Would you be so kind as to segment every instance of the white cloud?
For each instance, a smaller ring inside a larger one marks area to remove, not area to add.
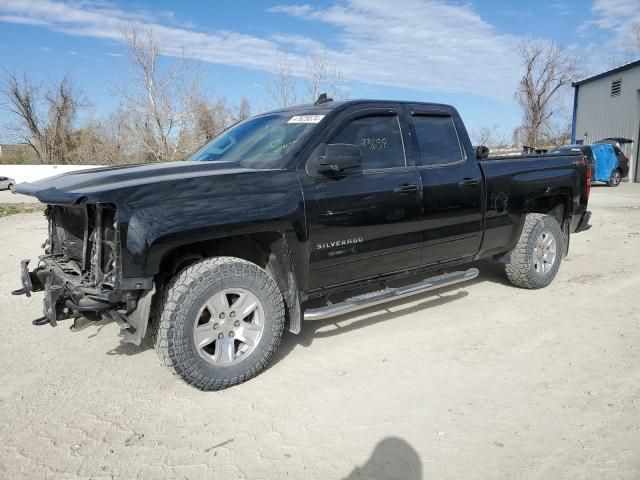
[[[293,16],[302,17],[310,16],[316,13],[315,9],[311,5],[306,4],[302,5],[279,5],[269,8],[269,11],[276,13],[282,13]]]
[[[591,12],[597,18],[584,23],[581,28],[583,32],[591,26],[595,26],[600,29],[610,31],[614,33],[614,42],[623,41],[630,34],[632,26],[635,22],[640,22],[640,6],[637,0],[595,0],[592,5]]]
[[[453,3],[448,0],[344,0],[324,9],[305,4],[275,6],[270,9],[271,13],[288,15],[304,20],[328,24],[338,32],[327,52],[330,61],[338,65],[345,80],[371,84],[399,86],[432,92],[463,92],[507,100],[511,98],[518,77],[517,37],[499,34],[491,24],[481,18],[470,3]],[[125,11],[103,3],[89,2],[61,3],[50,0],[0,0],[0,21],[38,25],[71,35],[92,37],[121,42],[121,32],[129,22],[150,23],[161,41],[164,55],[179,55],[184,47],[191,59],[250,68],[271,72],[276,70],[280,53],[284,53],[296,75],[304,75],[307,51],[318,48],[321,39],[286,33],[278,33],[266,38],[223,30],[209,31],[196,30],[185,23],[176,23],[169,11],[155,15],[149,12]]]
[[[278,33],[271,36],[271,40],[275,41],[282,46],[287,46],[296,51],[306,52],[313,51],[318,51],[324,47],[324,43],[301,35],[295,35]]]
[[[554,3],[550,6],[555,12],[556,14],[563,15],[569,15],[573,13],[573,10],[570,5],[563,3]]]
[[[40,49],[41,51],[46,52],[51,52],[51,48],[45,46],[41,46]]]
[[[41,26],[48,25],[48,22],[46,20],[31,18],[26,17],[17,15],[0,15],[0,22],[20,24],[27,25],[37,26]]]
[[[124,55],[121,53],[108,52],[104,54],[107,56],[119,58],[123,57]]]
[[[78,55],[78,52],[73,50],[67,51],[68,55],[74,56]]]
[[[491,25],[483,20],[470,4],[455,4],[432,0],[396,0],[392,1],[348,0],[324,10],[315,9],[307,5],[283,5],[270,8],[274,12],[285,13],[304,19],[328,23],[341,32],[336,39],[342,44],[341,48],[329,51],[330,59],[340,65],[344,78],[375,84],[399,85],[420,90],[453,92],[462,91],[497,98],[511,98],[516,80],[518,59],[514,48],[519,39],[511,36],[498,34]]]

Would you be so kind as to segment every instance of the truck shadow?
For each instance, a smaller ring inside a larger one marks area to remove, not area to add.
[[[468,292],[462,291],[446,294],[455,288],[443,289],[437,293],[430,293],[422,295],[417,295],[407,300],[391,301],[384,305],[380,305],[360,310],[357,312],[323,320],[303,321],[301,333],[297,334],[285,334],[279,347],[274,354],[271,362],[271,366],[276,364],[299,346],[308,347],[317,339],[327,338],[364,328],[402,316],[427,310],[468,296]],[[420,301],[420,303],[397,311],[392,311],[388,309],[402,304],[402,303]],[[372,315],[360,320],[351,321],[355,316]],[[324,329],[329,326],[333,326],[333,329]]]
[[[459,289],[484,282],[489,282],[511,286],[504,274],[504,266],[496,262],[483,260],[469,265],[480,269],[480,275],[475,279],[461,284],[443,288],[435,291],[398,300],[360,310],[356,312],[329,319],[303,322],[301,333],[296,335],[292,334],[285,334],[279,348],[275,353],[271,362],[271,367],[279,362],[298,346],[309,347],[316,338],[326,338],[363,328],[401,316],[422,311],[448,303],[466,297],[469,292]],[[137,355],[154,347],[147,336],[140,346],[122,342],[112,349],[106,352],[107,355]],[[394,311],[389,309],[400,306],[404,303],[414,303],[417,301],[421,302],[410,307]],[[99,321],[94,325],[100,327],[91,337],[97,336],[104,325],[111,322]],[[370,315],[360,320],[350,321],[355,317],[363,316]],[[324,329],[329,326],[334,326],[334,329]]]
[[[472,286],[478,283],[488,282],[496,283],[514,288],[505,277],[503,265],[492,261],[480,261],[468,266],[480,268],[480,275],[475,279],[458,285],[454,285],[434,291],[363,309],[353,313],[323,320],[303,321],[301,333],[297,334],[285,334],[279,347],[274,354],[270,363],[272,367],[294,350],[298,346],[307,347],[311,345],[315,339],[327,338],[364,328],[402,316],[425,311],[466,297],[470,294],[461,288]],[[398,310],[390,310],[404,303],[411,303],[415,305]],[[366,317],[353,322],[353,318],[364,316]],[[335,327],[327,329],[331,326]]]

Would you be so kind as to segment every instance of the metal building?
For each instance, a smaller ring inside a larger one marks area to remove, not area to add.
[[[605,138],[618,137],[632,139],[633,143],[621,146],[623,151],[630,159],[630,167],[629,180],[640,182],[640,170],[638,160],[640,152],[640,60],[573,83],[574,91],[574,101],[572,131],[572,143],[592,143]]]

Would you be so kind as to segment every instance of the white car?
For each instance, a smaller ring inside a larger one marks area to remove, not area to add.
[[[15,183],[15,180],[11,178],[5,177],[0,177],[0,190],[5,190],[5,189],[13,191]]]

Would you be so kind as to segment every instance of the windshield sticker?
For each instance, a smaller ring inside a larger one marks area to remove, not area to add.
[[[287,123],[292,124],[317,124],[326,116],[322,115],[297,115],[299,116],[294,116],[290,119],[289,119]]]

